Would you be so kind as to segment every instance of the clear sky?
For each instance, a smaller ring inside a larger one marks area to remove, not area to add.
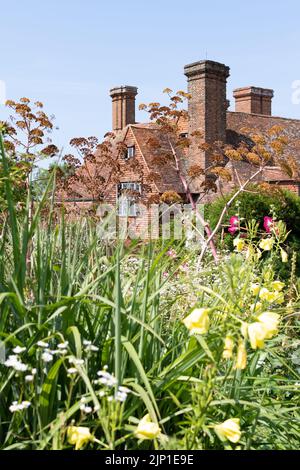
[[[231,74],[228,84],[228,96],[233,106],[232,89],[250,85],[272,88],[276,91],[273,106],[273,114],[300,119],[300,106],[292,103],[292,83],[300,78],[300,0],[287,0],[283,2],[266,0],[245,2],[241,0],[214,1],[184,0],[138,0],[43,0],[0,0],[1,13],[0,28],[1,33],[0,50],[0,80],[5,81],[7,98],[17,99],[23,96],[43,101],[47,112],[55,114],[59,128],[54,137],[55,143],[66,148],[71,137],[97,135],[100,139],[111,126],[111,106],[109,91],[111,87],[124,84],[138,86],[137,103],[163,100],[161,92],[166,87],[177,90],[186,88],[183,65],[206,58],[230,65]],[[137,112],[137,121],[145,120],[146,114]],[[6,116],[4,106],[0,105],[0,119]]]

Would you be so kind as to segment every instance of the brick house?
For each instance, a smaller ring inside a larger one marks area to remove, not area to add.
[[[196,130],[201,130],[204,141],[209,143],[220,141],[234,145],[247,136],[241,134],[241,129],[246,128],[263,132],[275,125],[283,126],[288,135],[290,142],[300,141],[300,120],[272,116],[272,106],[273,90],[260,88],[254,86],[236,89],[233,95],[235,99],[235,112],[228,111],[229,103],[226,96],[226,84],[230,69],[223,64],[207,60],[191,63],[183,68],[187,79],[187,90],[191,97],[188,101],[188,111],[189,119],[181,123],[181,131],[184,136]],[[172,166],[159,170],[155,166],[153,159],[155,152],[148,142],[153,138],[160,141],[159,153],[164,149],[168,150],[169,143],[160,129],[152,123],[136,123],[135,112],[135,101],[138,88],[131,86],[121,86],[110,89],[112,101],[112,128],[118,140],[124,142],[127,150],[120,160],[122,171],[122,177],[110,187],[105,202],[115,205],[117,200],[122,200],[119,209],[119,217],[126,216],[137,231],[142,230],[152,217],[151,210],[142,214],[137,211],[134,197],[122,197],[122,192],[129,189],[138,192],[140,202],[145,204],[149,197],[161,195],[167,191],[175,191],[184,197],[184,190],[178,174]],[[289,189],[300,195],[300,178],[287,178],[278,167],[267,167],[260,179]],[[186,157],[186,169],[195,162],[205,168],[208,164],[208,156],[205,152],[191,146]],[[77,190],[78,197],[69,203],[82,207],[86,207],[93,202],[88,187]],[[154,181],[147,175],[160,170],[160,181]],[[192,186],[192,191],[196,201],[199,191],[196,182]],[[237,182],[233,182],[227,187],[219,188],[228,191]],[[247,163],[242,163],[241,171],[247,172]],[[295,155],[295,149],[287,149],[293,152],[300,164],[300,155]],[[142,171],[142,178],[140,171],[135,171],[135,161]]]

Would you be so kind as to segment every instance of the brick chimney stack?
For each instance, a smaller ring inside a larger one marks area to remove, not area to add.
[[[240,112],[252,114],[258,114],[272,116],[272,99],[274,95],[274,91],[271,89],[267,89],[255,87],[249,87],[239,88],[233,91],[233,95],[235,99],[235,111]]]
[[[129,124],[135,124],[135,98],[137,94],[137,88],[133,86],[118,86],[120,87],[115,87],[110,90],[110,95],[112,98],[112,125],[113,131],[121,130]]]
[[[226,98],[226,84],[230,69],[226,65],[216,62],[208,60],[205,60],[189,64],[184,67],[184,72],[187,77],[188,83],[188,92],[191,96],[188,103],[189,123],[189,134],[198,129],[202,133],[204,141],[210,143],[217,141],[226,141],[226,112],[228,105]],[[208,157],[205,152],[200,152],[196,145],[189,148],[190,153],[189,160],[191,164],[201,164],[205,169],[209,164]]]

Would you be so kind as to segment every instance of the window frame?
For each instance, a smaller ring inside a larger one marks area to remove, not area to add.
[[[142,190],[142,185],[138,182],[119,182],[117,186],[117,210],[118,216],[123,217],[138,217],[138,212],[137,207],[136,200],[135,196],[127,195],[122,193],[123,190],[130,190],[138,192],[141,194]]]
[[[131,146],[127,146],[126,153],[124,157],[125,160],[129,160],[135,157],[135,145],[129,145]]]

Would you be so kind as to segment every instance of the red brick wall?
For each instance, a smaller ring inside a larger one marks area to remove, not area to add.
[[[137,182],[142,184],[142,191],[141,198],[137,201],[142,204],[142,215],[135,217],[120,217],[121,222],[122,224],[127,223],[135,233],[143,238],[149,238],[150,234],[150,229],[147,237],[147,230],[151,223],[151,209],[146,209],[149,198],[159,195],[159,193],[154,183],[150,182],[147,178],[149,171],[131,128],[129,127],[124,141],[127,146],[135,146],[135,154],[134,161],[141,167],[141,171],[135,171],[132,167],[131,162],[124,159],[120,159],[120,165],[121,173],[120,182]],[[114,183],[110,185],[107,191],[106,202],[114,206],[116,205],[117,197],[117,185]],[[142,178],[140,175],[142,172]]]

